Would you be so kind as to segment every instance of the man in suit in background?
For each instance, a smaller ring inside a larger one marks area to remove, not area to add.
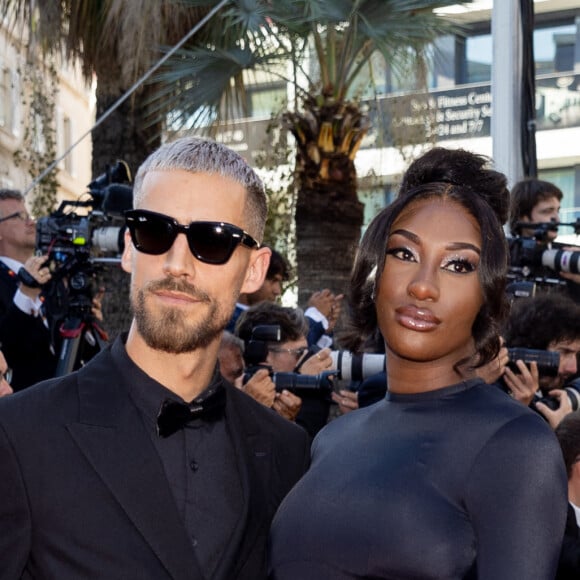
[[[0,339],[6,359],[13,370],[12,388],[17,391],[37,382],[54,376],[57,364],[57,357],[51,344],[50,333],[42,312],[41,288],[28,286],[19,281],[17,274],[20,268],[24,267],[39,284],[44,284],[51,279],[51,275],[44,263],[47,256],[33,256],[36,238],[36,224],[26,209],[23,196],[18,190],[0,189]]]
[[[12,375],[12,371],[9,367],[3,354],[0,350],[0,397],[12,394],[13,390],[10,384],[11,379]]]
[[[122,335],[80,370],[1,400],[0,412],[0,579],[49,578],[71,580],[80,578],[258,580],[265,578],[265,554],[269,525],[278,504],[308,466],[309,451],[306,433],[233,387],[220,376],[216,362],[222,332],[231,317],[239,292],[253,292],[262,285],[271,250],[260,247],[266,216],[266,199],[261,181],[239,155],[212,141],[185,137],[165,145],[152,154],[139,169],[134,184],[134,210],[128,212],[122,268],[131,273],[131,303],[134,316],[128,335]]]
[[[577,580],[580,576],[580,416],[576,413],[569,413],[560,423],[555,431],[563,453],[568,477],[568,496],[569,502],[565,533],[556,580]]]

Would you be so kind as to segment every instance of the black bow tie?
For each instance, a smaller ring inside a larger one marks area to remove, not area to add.
[[[183,428],[186,424],[195,419],[202,419],[210,421],[216,420],[222,415],[226,399],[226,394],[224,386],[220,383],[209,388],[190,403],[184,403],[169,399],[166,399],[162,404],[157,417],[157,434],[161,437],[167,437],[179,430]]]

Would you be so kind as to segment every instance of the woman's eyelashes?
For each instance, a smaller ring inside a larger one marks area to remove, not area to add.
[[[468,274],[476,271],[478,267],[479,259],[476,257],[465,256],[454,253],[454,254],[444,257],[441,262],[441,269],[458,274]],[[391,256],[398,260],[406,262],[420,262],[420,258],[417,252],[408,247],[402,246],[395,246],[397,247],[387,248],[386,255]]]
[[[466,274],[471,273],[476,271],[478,267],[478,261],[465,256],[454,256],[444,260],[441,267],[446,270],[459,274]]]
[[[391,248],[387,248],[386,255],[388,256],[392,256],[399,260],[404,261],[417,261],[417,259],[414,252],[413,252],[407,247],[395,247]]]

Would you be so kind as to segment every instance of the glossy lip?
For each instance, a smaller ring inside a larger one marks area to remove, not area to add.
[[[431,331],[438,327],[441,323],[441,320],[434,315],[430,309],[418,307],[414,305],[408,305],[397,308],[395,311],[395,319],[401,326],[417,331],[426,332]]]

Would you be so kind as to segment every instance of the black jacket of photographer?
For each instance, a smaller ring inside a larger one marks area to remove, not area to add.
[[[57,357],[51,346],[50,333],[43,317],[23,312],[14,302],[14,296],[18,288],[17,274],[0,261],[0,338],[1,348],[9,366],[14,371],[11,385],[14,391],[19,391],[35,383],[55,375],[57,363]]]

